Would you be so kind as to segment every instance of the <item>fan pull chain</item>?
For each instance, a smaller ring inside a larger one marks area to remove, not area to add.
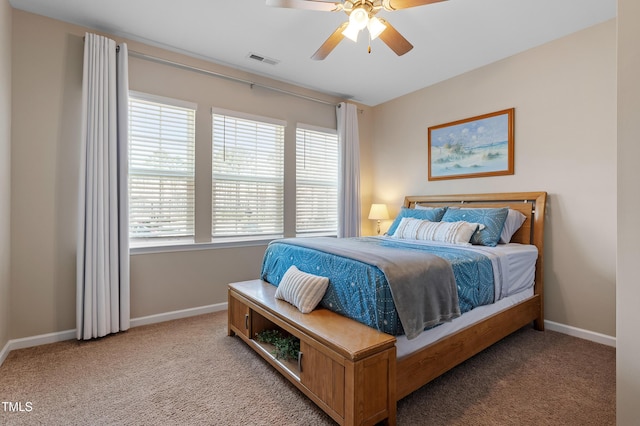
[[[371,54],[371,33],[368,32],[368,41],[369,39],[368,48],[368,53]]]

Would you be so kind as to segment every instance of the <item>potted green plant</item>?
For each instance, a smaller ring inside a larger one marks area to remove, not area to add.
[[[277,330],[265,330],[256,334],[256,340],[259,342],[272,345],[275,349],[272,353],[276,359],[287,361],[295,361],[298,359],[298,355],[300,351],[300,340],[293,336],[276,329]]]

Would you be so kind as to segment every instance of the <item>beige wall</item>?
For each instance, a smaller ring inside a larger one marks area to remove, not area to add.
[[[0,0],[0,352],[9,340],[10,296],[10,241],[11,169],[11,54],[12,28],[12,10],[7,0]]]
[[[84,28],[15,10],[13,34],[14,59],[13,66],[13,112],[14,126],[13,153],[12,254],[13,304],[11,338],[19,338],[75,328],[75,268],[76,212],[79,158],[81,83]],[[140,59],[130,58],[130,89],[198,103],[196,145],[196,190],[209,195],[211,185],[210,106],[218,107],[282,119],[288,123],[285,135],[285,201],[285,233],[293,236],[294,188],[295,126],[297,122],[335,128],[335,110],[333,105],[327,105]],[[133,318],[226,302],[226,283],[258,277],[264,250],[263,246],[200,250],[167,253],[139,254],[131,256],[131,314]],[[129,49],[175,61],[317,97],[322,95],[134,42],[128,42]],[[210,222],[210,198],[204,196],[196,206],[196,227],[203,230]],[[363,157],[371,156],[367,138],[371,109],[360,106],[363,112],[360,116],[363,133],[362,147]],[[369,176],[363,176],[363,182],[370,182]],[[330,103],[338,100],[324,96]],[[366,164],[362,173],[370,173]],[[368,194],[362,200],[369,203]]]
[[[637,225],[637,213],[640,209],[640,200],[638,195],[640,147],[638,136],[640,132],[640,56],[638,48],[640,37],[640,3],[636,0],[618,0],[618,184],[617,188],[618,204],[617,317],[617,424],[624,425],[637,424],[640,417],[640,372],[638,326],[640,322],[640,289],[637,268],[640,257],[640,229]]]
[[[397,209],[404,195],[544,190],[549,193],[545,240],[545,319],[615,337],[616,160],[616,21],[610,21],[378,106],[374,110],[374,199],[389,203]],[[515,107],[515,175],[428,182],[427,127],[511,107]]]

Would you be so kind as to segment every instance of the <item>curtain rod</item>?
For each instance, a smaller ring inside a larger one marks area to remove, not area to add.
[[[246,84],[252,87],[257,86],[269,90],[296,97],[323,104],[336,106],[336,103],[327,101],[309,96],[271,86],[239,78],[193,66],[169,60],[153,56],[132,50],[128,50],[129,56],[149,61],[167,65],[182,69],[196,72],[232,81]]]

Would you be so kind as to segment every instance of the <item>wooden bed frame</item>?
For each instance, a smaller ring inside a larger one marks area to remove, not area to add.
[[[375,424],[381,421],[395,425],[396,402],[452,368],[524,326],[533,322],[536,329],[544,330],[543,303],[543,250],[546,192],[521,192],[512,193],[444,195],[434,196],[406,196],[404,206],[414,208],[417,204],[425,206],[455,206],[463,208],[506,207],[520,211],[526,216],[525,222],[512,238],[512,242],[535,245],[538,249],[535,277],[534,294],[529,298],[462,329],[401,358],[396,359],[395,338],[325,309],[317,309],[309,314],[302,314],[289,304],[274,298],[275,286],[259,280],[229,284],[229,336],[238,335],[341,425]],[[298,359],[299,373],[293,372],[297,366],[287,366],[276,360],[252,338],[253,333],[274,326],[300,338],[307,365],[304,371]]]
[[[397,400],[401,399],[442,374],[522,327],[533,321],[536,330],[544,330],[544,306],[543,302],[544,288],[543,260],[544,246],[544,222],[546,199],[546,192],[522,192],[520,193],[474,194],[434,196],[409,196],[405,198],[404,206],[413,208],[417,204],[428,206],[455,206],[463,208],[500,207],[508,207],[522,212],[527,218],[520,229],[513,236],[511,242],[535,245],[538,249],[538,256],[536,264],[534,296],[491,316],[456,333],[448,336],[405,357],[397,360]]]

